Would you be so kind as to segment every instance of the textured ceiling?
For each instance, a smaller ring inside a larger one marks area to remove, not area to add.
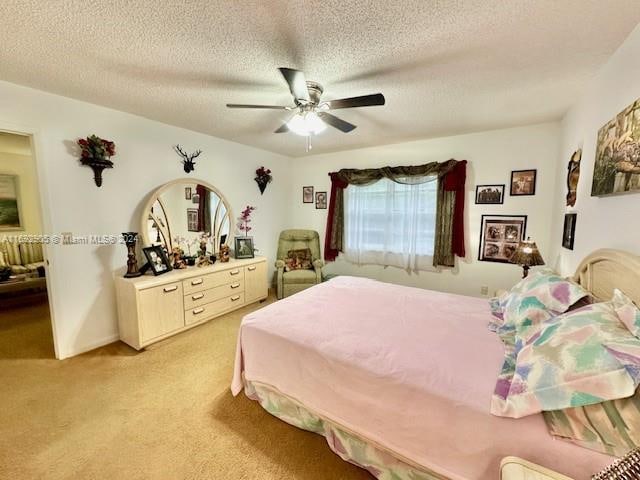
[[[315,139],[313,153],[331,151],[559,119],[592,76],[640,20],[638,0],[422,0],[401,1],[343,0],[256,1],[164,0],[3,0],[0,4],[0,79],[107,106],[291,156],[305,156],[304,139],[291,133],[277,135],[272,133],[288,116],[287,111],[227,110],[224,103],[291,104],[291,96],[276,67],[285,66],[304,70],[308,79],[320,82],[325,88],[324,100],[380,92],[386,95],[387,105],[335,112],[359,127],[349,135],[330,128]]]

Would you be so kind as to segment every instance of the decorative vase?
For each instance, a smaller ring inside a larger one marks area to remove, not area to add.
[[[127,247],[127,273],[123,276],[126,278],[133,278],[141,276],[142,274],[138,269],[138,265],[135,250],[137,240],[138,232],[123,232],[122,235],[124,240]]]
[[[261,195],[264,193],[268,184],[271,180],[271,176],[256,176],[254,180],[255,180],[258,185]]]

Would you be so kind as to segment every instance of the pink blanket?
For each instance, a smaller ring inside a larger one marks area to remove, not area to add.
[[[407,459],[452,479],[498,479],[499,461],[507,455],[519,456],[580,480],[588,477],[610,462],[612,458],[551,438],[540,414],[517,420],[492,416],[489,412],[491,397],[503,359],[503,347],[498,337],[486,329],[490,314],[487,300],[393,285],[356,277],[338,277],[247,315],[243,320],[239,335],[232,391],[235,396],[243,389],[242,378],[271,385],[314,412],[331,420]]]

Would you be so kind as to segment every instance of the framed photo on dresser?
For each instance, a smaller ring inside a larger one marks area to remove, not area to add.
[[[527,215],[482,215],[481,219],[480,242],[478,260],[483,261],[509,263],[509,260],[519,245],[520,241],[524,240],[526,231]]]

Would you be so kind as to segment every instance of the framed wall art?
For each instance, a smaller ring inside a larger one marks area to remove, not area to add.
[[[190,208],[188,209],[187,210],[187,230],[190,232],[197,232],[199,231],[198,226],[198,209]]]
[[[318,209],[327,209],[327,192],[321,191],[320,192],[316,192],[316,203],[315,208]]]
[[[475,204],[503,204],[504,200],[505,184],[498,184],[496,185],[480,185],[476,186],[476,193]]]
[[[508,263],[510,258],[516,250],[520,241],[524,240],[526,232],[527,215],[482,215],[481,219],[480,242],[478,259],[481,261]]]
[[[574,246],[574,242],[576,225],[577,213],[566,213],[564,220],[563,231],[562,246],[567,249],[573,250]]]
[[[303,203],[313,203],[314,201],[314,187],[312,186],[303,186]]]
[[[528,170],[511,171],[511,179],[510,196],[518,196],[535,195],[537,170],[533,169]]]
[[[602,196],[630,192],[640,192],[640,99],[638,99],[606,124],[598,132],[591,196]]]
[[[0,174],[0,231],[5,231],[24,230],[23,219],[21,209],[21,203],[19,187],[19,180],[17,175]]]
[[[577,195],[577,189],[580,173],[580,165],[582,153],[582,149],[578,149],[572,155],[568,165],[567,180],[567,187],[566,206],[575,206]]]

